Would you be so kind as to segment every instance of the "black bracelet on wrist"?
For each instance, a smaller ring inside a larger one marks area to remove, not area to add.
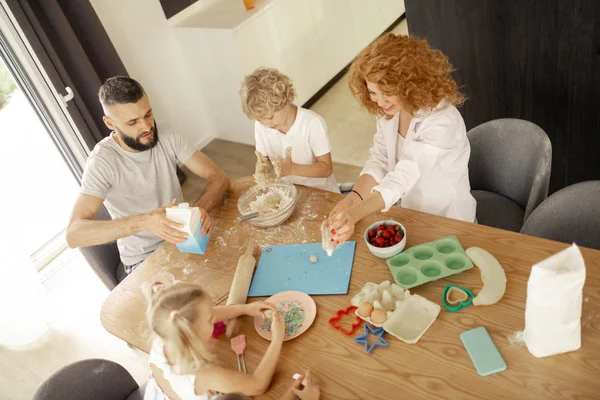
[[[364,200],[363,198],[356,190],[352,189],[351,192],[353,192],[358,195],[362,202]]]

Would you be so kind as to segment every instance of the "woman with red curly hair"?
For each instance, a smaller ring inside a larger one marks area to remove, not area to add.
[[[332,227],[336,240],[343,242],[351,236],[357,222],[376,212],[386,212],[394,205],[471,222],[475,221],[476,201],[471,194],[468,172],[470,148],[463,119],[457,109],[464,101],[457,84],[450,75],[452,69],[447,57],[438,50],[432,49],[425,40],[387,33],[360,52],[350,68],[350,88],[353,95],[370,114],[376,116],[376,131],[369,158],[352,191],[334,208],[325,224]]]

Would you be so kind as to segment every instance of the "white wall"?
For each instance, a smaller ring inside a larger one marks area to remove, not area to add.
[[[198,85],[198,80],[185,61],[173,32],[173,28],[168,25],[158,0],[90,0],[90,1],[121,58],[130,76],[139,81],[144,87],[148,94],[157,119],[165,120],[177,128],[199,148],[204,146],[215,137],[215,130],[212,123],[212,119],[207,117],[206,103]]]
[[[244,74],[243,63],[236,49],[234,30],[212,29],[174,28],[185,62],[193,70],[196,77],[197,90],[201,91],[206,101],[208,113],[215,126],[216,138],[254,145],[254,122],[248,119],[241,110],[238,93]]]
[[[260,12],[246,14],[246,19],[233,28],[215,29],[215,20],[206,28],[206,18],[189,18],[188,22],[174,26],[166,20],[158,0],[90,0],[131,76],[139,80],[147,90],[158,118],[167,119],[193,140],[196,145],[205,145],[214,137],[254,145],[253,124],[241,111],[237,93],[243,77],[259,66],[272,66],[289,75],[295,83],[297,91],[297,104],[303,104],[349,63],[357,53],[380,34],[404,12],[404,2],[400,0],[261,0],[266,3]],[[198,12],[207,12],[201,4],[195,2]],[[195,28],[193,21],[200,21]]]
[[[297,96],[296,103],[300,105],[305,103],[352,60],[361,49],[371,42],[404,13],[404,2],[400,0],[379,0],[375,1],[353,0],[273,0],[258,13],[250,16],[231,29],[229,22],[223,30],[215,28],[216,22],[206,18],[190,18],[173,28],[187,63],[198,78],[199,89],[205,98],[209,115],[213,120],[217,137],[241,143],[254,144],[253,123],[241,112],[237,93],[244,76],[260,66],[274,67],[291,77],[296,87]]]

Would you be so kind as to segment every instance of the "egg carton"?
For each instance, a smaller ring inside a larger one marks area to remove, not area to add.
[[[373,309],[383,309],[386,313],[386,321],[405,299],[409,293],[396,284],[393,284],[389,281],[384,281],[380,285],[370,282],[366,283],[361,291],[351,299],[351,303],[353,306],[360,307],[360,305],[366,302],[370,303],[373,307]],[[370,317],[364,317],[360,315],[357,308],[355,314],[365,321],[377,327],[382,327],[383,324],[374,323]]]
[[[449,236],[427,243],[421,244],[410,248],[397,255],[385,260],[397,284],[404,289],[409,289],[423,284],[432,281],[462,272],[473,267],[473,264],[458,240],[455,236]]]
[[[419,295],[415,295],[395,284],[385,281],[380,284],[369,282],[351,299],[351,304],[357,307],[366,302],[370,303],[374,309],[383,309],[386,313],[386,320],[382,323],[373,323],[370,317],[361,316],[358,309],[354,312],[358,317],[377,327],[381,327],[389,334],[406,343],[413,344],[417,342],[433,323],[439,314],[441,307]]]

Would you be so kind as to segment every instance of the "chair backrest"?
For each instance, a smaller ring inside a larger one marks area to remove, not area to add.
[[[33,396],[33,400],[78,400],[82,399],[91,400],[124,400],[139,390],[139,386],[127,370],[117,363],[108,360],[96,359],[88,359],[71,364],[56,372],[41,385]]]
[[[499,194],[512,200],[521,206],[525,211],[525,219],[548,195],[552,157],[552,150],[551,143],[547,135],[539,126],[527,121],[516,119],[499,119],[487,122],[472,129],[467,133],[471,147],[471,154],[469,164],[469,173],[471,188],[475,190],[485,190]]]
[[[521,233],[568,243],[574,242],[579,245],[600,250],[600,181],[588,181],[569,186],[553,194],[538,207],[529,217],[522,228]]]
[[[101,280],[107,287],[110,290],[114,289],[118,283],[116,275],[116,272],[120,262],[120,257],[117,245],[114,242],[100,245],[84,247],[80,248],[81,253]],[[103,205],[94,220],[112,220],[110,215]]]

